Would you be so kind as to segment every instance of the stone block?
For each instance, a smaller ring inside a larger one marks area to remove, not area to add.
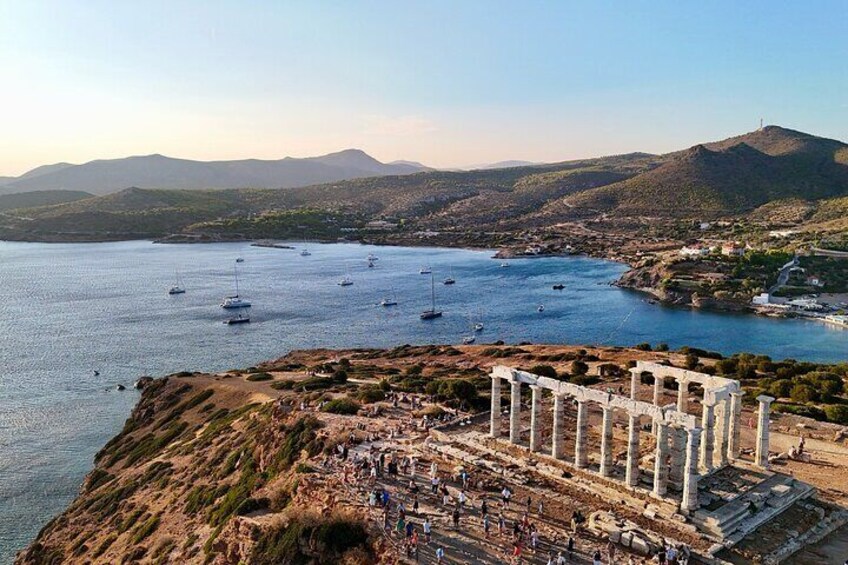
[[[631,545],[633,538],[633,533],[628,531],[621,533],[619,543],[623,546],[628,548],[632,546]]]
[[[630,548],[635,552],[641,555],[648,555],[650,552],[650,546],[646,539],[633,535],[631,543]]]

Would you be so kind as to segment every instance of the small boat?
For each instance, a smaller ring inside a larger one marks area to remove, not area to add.
[[[367,256],[368,261],[372,262],[375,261],[379,260],[379,258],[372,253],[368,253],[370,254]]]
[[[419,273],[420,274],[432,274],[432,269],[428,266],[424,266],[420,268]]]
[[[251,303],[248,301],[241,298],[239,294],[239,285],[238,280],[237,267],[234,267],[235,294],[230,296],[225,297],[220,306],[225,309],[234,309],[251,307]]]
[[[483,331],[484,327],[484,325],[480,322],[473,324],[473,331],[478,332],[479,332]]]
[[[500,265],[501,268],[509,268],[510,266],[510,264],[506,262],[502,262]]]
[[[537,311],[541,313],[542,312],[544,312],[545,308],[545,306],[541,304],[537,307]]]
[[[306,256],[310,256],[312,254],[305,248],[301,250],[300,255],[306,257]]]
[[[424,320],[428,320],[437,318],[442,316],[442,311],[436,310],[435,297],[435,293],[434,278],[431,273],[431,309],[423,311],[420,315],[420,319]]]
[[[348,276],[344,276],[338,283],[339,286],[349,286],[354,284],[352,279]]]
[[[380,305],[384,307],[396,306],[398,304],[396,300],[388,298],[383,298],[385,299],[381,300]]]
[[[476,336],[472,335],[464,337],[463,336],[462,343],[466,345],[473,344],[476,340]]]
[[[556,284],[552,286],[552,289],[557,290],[562,290],[566,287],[565,286],[564,284]]]
[[[176,275],[176,280],[174,285],[168,291],[169,295],[174,295],[183,294],[186,292],[184,287],[182,286],[181,279],[178,272]]]
[[[236,316],[228,319],[224,321],[224,324],[229,325],[233,325],[250,323],[250,319],[249,316],[239,314]]]
[[[244,259],[240,257],[236,259],[236,263],[243,263],[244,261]]]

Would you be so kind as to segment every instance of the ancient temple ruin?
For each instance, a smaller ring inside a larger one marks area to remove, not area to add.
[[[523,384],[532,390],[529,449],[534,452],[542,451],[539,422],[544,392],[548,391],[553,396],[553,418],[550,454],[554,459],[567,459],[566,450],[562,442],[563,410],[566,402],[575,402],[577,412],[574,449],[572,461],[577,468],[587,468],[586,430],[589,405],[599,406],[603,413],[601,436],[599,475],[611,478],[613,462],[612,436],[614,415],[616,411],[627,415],[629,435],[624,485],[636,489],[639,483],[640,437],[643,420],[650,420],[656,441],[655,461],[651,494],[658,498],[668,497],[668,481],[683,483],[679,509],[686,515],[698,509],[698,482],[701,476],[710,474],[738,459],[740,447],[739,441],[740,419],[743,394],[738,381],[648,362],[639,361],[631,370],[630,395],[624,396],[500,366],[494,368],[490,375],[492,382],[490,422],[490,437],[501,437],[501,392],[502,380],[510,384],[509,425],[509,442],[521,445],[521,393]],[[768,416],[771,397],[760,396],[756,464],[763,468],[768,466]],[[703,390],[701,419],[688,413],[689,387],[694,382]],[[653,375],[653,403],[636,400],[644,373]],[[664,384],[670,378],[676,382],[678,392],[677,403],[664,406],[660,404]]]

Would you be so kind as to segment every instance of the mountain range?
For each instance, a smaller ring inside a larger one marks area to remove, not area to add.
[[[360,171],[355,178],[280,190],[157,190],[134,188],[92,198],[74,192],[63,205],[57,192],[41,193],[49,206],[11,208],[0,195],[0,209],[7,210],[0,219],[0,238],[37,239],[82,234],[88,238],[156,237],[188,230],[194,233],[237,234],[291,235],[296,231],[275,231],[274,226],[284,221],[304,226],[292,214],[321,212],[325,221],[336,216],[357,222],[386,217],[406,220],[407,225],[440,230],[465,229],[512,232],[529,227],[554,226],[565,222],[603,219],[615,226],[651,225],[651,219],[712,219],[749,213],[768,204],[796,200],[817,204],[848,196],[848,144],[771,125],[746,134],[662,155],[638,153],[562,162],[466,171],[419,170],[418,163],[380,164],[364,156],[375,170],[388,172],[384,167],[401,167],[402,174],[367,175],[359,164],[364,160],[362,152],[344,152],[323,158],[339,169]],[[70,173],[75,167],[61,167],[30,178],[32,182]],[[842,210],[841,203],[828,209]]]
[[[253,159],[207,162],[173,158],[157,154],[106,160],[97,160],[78,165],[60,163],[36,168],[19,177],[0,179],[0,194],[7,194],[34,191],[61,190],[83,191],[97,195],[113,193],[130,187],[180,189],[267,188],[290,188],[357,178],[408,174],[431,170],[420,163],[401,161],[385,164],[359,150],[349,149],[317,157],[270,160]]]

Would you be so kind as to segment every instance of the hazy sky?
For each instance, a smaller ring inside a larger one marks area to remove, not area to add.
[[[17,175],[39,164],[154,153],[203,160],[317,155],[350,147],[361,148],[381,160],[408,159],[445,167],[512,159],[547,161],[639,150],[663,152],[756,129],[759,119],[829,137],[848,139],[848,2],[671,1],[587,2],[359,1],[79,1],[0,0],[0,174]]]

